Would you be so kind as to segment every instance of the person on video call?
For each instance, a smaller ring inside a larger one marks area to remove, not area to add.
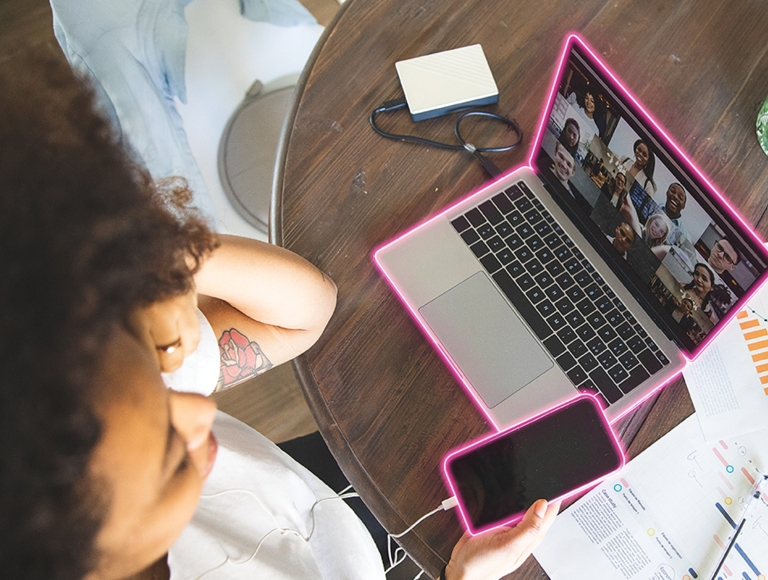
[[[667,188],[665,205],[660,208],[660,212],[664,214],[673,227],[666,236],[666,244],[671,245],[678,245],[683,238],[687,239],[687,232],[682,219],[682,213],[686,205],[687,195],[683,187],[678,183],[673,183]],[[639,235],[643,236],[645,226],[641,223],[634,205],[628,197],[624,202],[620,209],[622,216],[632,227]]]
[[[565,147],[570,154],[576,159],[581,135],[580,127],[577,121],[572,118],[567,118],[560,135],[559,140]]]
[[[626,259],[628,250],[632,247],[635,241],[636,237],[635,233],[631,227],[626,222],[622,222],[615,228],[614,237],[607,236],[614,248],[622,257]]]
[[[612,184],[606,183],[601,189],[601,193],[610,201],[611,205],[617,209],[621,207],[628,193],[626,189],[626,178],[623,173],[619,172],[615,177]]]
[[[582,211],[588,214],[591,212],[592,208],[587,201],[569,180],[576,174],[576,162],[574,158],[562,143],[558,140],[555,144],[553,163],[551,170],[560,182],[566,189]]]
[[[653,196],[657,192],[657,187],[653,178],[655,169],[655,155],[648,145],[641,139],[637,139],[633,145],[634,159],[625,157],[619,161],[620,169],[632,177],[649,195]]]
[[[336,285],[308,261],[282,248],[242,238],[215,235],[188,204],[191,194],[181,179],[157,185],[121,144],[106,121],[93,112],[93,96],[59,60],[37,58],[22,62],[0,63],[0,105],[6,116],[0,128],[0,178],[5,185],[0,201],[0,267],[7,284],[0,284],[1,390],[4,419],[0,423],[3,469],[0,481],[0,564],[7,578],[127,579],[196,578],[384,579],[382,560],[368,532],[349,507],[320,480],[248,426],[215,410],[215,404],[201,393],[232,384],[298,355],[317,340],[335,309]],[[534,503],[518,526],[458,540],[444,573],[446,580],[500,578],[520,566],[550,528],[560,504],[542,501]]]
[[[722,276],[726,272],[734,269],[741,259],[740,255],[727,238],[722,238],[713,245],[708,259],[708,263],[717,274]]]
[[[705,263],[697,263],[694,268],[692,280],[688,284],[680,283],[680,287],[684,291],[694,300],[696,308],[704,308],[708,295],[715,285],[714,274],[710,268]]]
[[[567,101],[572,105],[576,106],[578,111],[582,117],[582,121],[585,125],[585,133],[591,142],[591,136],[597,134],[601,139],[604,135],[606,126],[604,115],[598,109],[598,102],[593,92],[587,89],[580,98],[574,91],[568,96]]]

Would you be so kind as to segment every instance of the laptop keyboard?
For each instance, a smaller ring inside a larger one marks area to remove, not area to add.
[[[560,367],[580,391],[599,394],[607,405],[613,404],[670,362],[651,338],[523,181],[454,219],[451,223],[493,279],[538,337]]]

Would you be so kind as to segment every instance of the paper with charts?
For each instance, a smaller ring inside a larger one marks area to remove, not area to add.
[[[694,414],[628,464],[618,475],[605,481],[559,515],[544,541],[533,553],[552,580],[628,580],[708,580],[741,516],[741,506],[750,492],[754,474],[768,466],[768,432],[764,431],[713,443],[705,443]],[[723,580],[765,580],[768,569],[768,496],[764,495],[748,509],[748,520],[718,577]]]
[[[697,359],[686,366],[683,372],[705,438],[710,442],[764,428],[768,422],[768,320],[768,286],[764,286],[749,301],[747,305],[722,331],[709,347],[703,351]]]

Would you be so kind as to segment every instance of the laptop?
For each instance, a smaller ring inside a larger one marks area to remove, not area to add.
[[[679,374],[741,308],[767,277],[768,255],[761,241],[697,167],[581,38],[573,34],[566,39],[527,166],[516,168],[373,251],[374,263],[478,407],[494,426],[501,429],[584,392],[598,396],[610,421],[619,419]]]

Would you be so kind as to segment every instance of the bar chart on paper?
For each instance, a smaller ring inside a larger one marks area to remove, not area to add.
[[[758,312],[751,308],[739,312],[737,316],[737,320],[751,357],[756,372],[763,387],[764,394],[768,397],[768,322]]]
[[[581,578],[664,580],[707,580],[741,519],[742,509],[758,471],[768,464],[768,433],[756,433],[713,443],[705,443],[694,415],[629,463],[619,477],[606,481],[560,515],[543,545],[534,552],[536,557],[553,580],[577,580]],[[748,521],[725,562],[718,577],[723,580],[765,580],[768,569],[768,498],[764,494],[750,510]]]

